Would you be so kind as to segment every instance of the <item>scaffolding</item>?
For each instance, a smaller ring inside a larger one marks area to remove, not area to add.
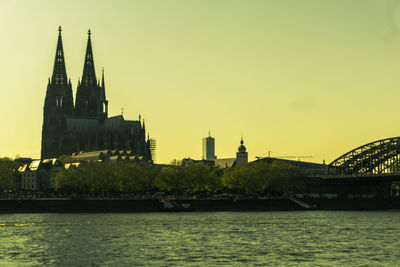
[[[154,161],[155,163],[156,157],[156,139],[152,138],[150,138],[150,150],[153,163]]]

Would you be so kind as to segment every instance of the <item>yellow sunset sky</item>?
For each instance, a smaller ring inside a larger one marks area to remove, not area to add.
[[[105,69],[105,80],[110,116],[120,114],[123,106],[125,119],[137,120],[139,113],[145,119],[146,129],[157,142],[156,163],[165,163],[186,157],[201,159],[201,139],[210,133],[216,140],[217,158],[234,157],[242,134],[251,160],[258,156],[277,155],[313,156],[312,162],[331,161],[349,150],[374,140],[400,135],[400,0],[195,0],[90,1],[0,0],[0,87],[1,105],[0,157],[39,157],[44,100],[48,78],[52,73],[58,33],[57,29],[61,24],[67,73],[72,82],[75,96],[77,83],[82,74],[88,28],[92,30],[92,41],[96,74],[101,76],[101,67]]]

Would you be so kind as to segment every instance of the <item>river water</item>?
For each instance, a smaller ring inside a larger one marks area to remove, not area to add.
[[[366,212],[318,211],[306,211],[302,212],[213,212],[183,213],[108,213],[86,214],[0,214],[0,266],[171,266],[195,266],[236,265],[249,266],[253,265],[288,266],[306,265],[315,266],[337,265],[352,266],[398,266],[400,262],[400,211],[379,212],[375,211]]]

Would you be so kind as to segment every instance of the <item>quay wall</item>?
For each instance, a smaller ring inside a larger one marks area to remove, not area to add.
[[[304,209],[289,199],[269,199],[217,200],[208,199],[196,200],[192,199],[188,200],[179,199],[181,200],[139,199],[2,199],[0,202],[0,213],[15,213],[56,212],[154,212],[177,211],[258,211],[281,210],[300,210]]]
[[[0,199],[0,213],[40,213],[63,212],[79,213],[80,212],[138,212],[199,211],[288,211],[311,210],[377,210],[400,209],[400,199],[355,198],[336,198],[332,199],[320,198],[301,199],[285,198],[255,199],[179,199],[172,200],[168,199],[70,199],[66,198],[56,199]]]

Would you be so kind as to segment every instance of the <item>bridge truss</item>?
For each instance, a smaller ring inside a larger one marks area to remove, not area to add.
[[[372,142],[359,147],[346,153],[335,160],[328,165],[330,174],[342,175],[363,174],[372,174],[395,173],[400,173],[400,137],[393,137]]]

